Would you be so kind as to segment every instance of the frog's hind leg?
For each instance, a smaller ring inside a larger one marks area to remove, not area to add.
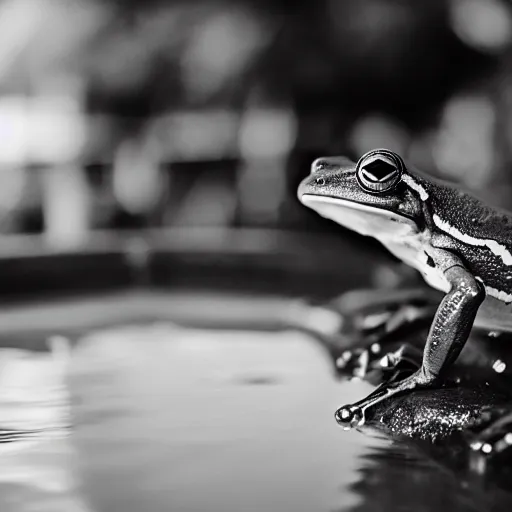
[[[442,251],[441,257],[445,257],[446,269],[443,273],[450,284],[450,290],[442,300],[436,313],[427,338],[427,342],[424,350],[421,368],[411,376],[395,382],[386,382],[367,397],[357,403],[341,407],[336,412],[335,418],[339,424],[345,427],[361,426],[365,421],[365,414],[368,409],[380,402],[400,393],[407,392],[420,387],[431,386],[440,375],[458,356],[468,337],[479,307],[486,296],[482,286],[462,265],[455,257]]]

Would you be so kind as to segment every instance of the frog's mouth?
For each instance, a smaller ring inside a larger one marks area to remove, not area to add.
[[[418,225],[410,218],[378,206],[373,206],[343,199],[326,196],[320,196],[312,194],[303,194],[300,199],[303,204],[314,210],[322,216],[361,234],[381,239],[406,236],[418,233]]]

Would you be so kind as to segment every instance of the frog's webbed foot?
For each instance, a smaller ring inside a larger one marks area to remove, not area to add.
[[[338,424],[346,429],[363,426],[365,423],[370,409],[384,401],[396,395],[414,390],[431,386],[435,378],[426,376],[420,369],[411,375],[401,380],[397,380],[398,375],[402,372],[396,372],[394,376],[388,381],[383,384],[365,398],[353,404],[349,404],[341,407],[335,412],[335,418]]]

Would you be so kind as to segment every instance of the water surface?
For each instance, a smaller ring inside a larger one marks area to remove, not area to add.
[[[0,396],[5,429],[9,422],[8,410],[19,397],[19,410],[24,410],[24,423],[8,427],[28,430],[44,417],[46,430],[32,442],[15,440],[0,445],[4,455],[0,475],[0,511],[133,512],[213,512],[265,511],[280,512],[325,511],[468,510],[477,509],[453,475],[406,446],[354,432],[342,431],[334,421],[333,412],[341,404],[350,402],[369,392],[369,385],[361,382],[340,382],[332,375],[332,364],[322,347],[305,335],[293,332],[186,328],[171,322],[126,323],[119,327],[92,329],[78,340],[70,354],[66,373],[45,371],[45,385],[31,377],[46,359],[28,352],[23,356],[33,369],[9,373],[25,383],[26,397],[36,388],[42,398],[35,407],[18,395]],[[69,411],[70,430],[62,427],[63,411]],[[58,401],[50,390],[63,389]],[[13,382],[4,378],[4,390]]]
[[[357,455],[363,453],[369,440],[356,432],[342,432],[333,420],[333,411],[340,400],[349,398],[329,373],[329,363],[320,348],[301,335],[257,332],[191,330],[159,325],[152,327],[135,327],[98,333],[83,341],[75,353],[72,387],[77,424],[75,438],[81,456],[87,491],[98,510],[123,510],[127,512],[144,510],[209,511],[271,510],[280,511],[330,510],[340,506],[349,507],[358,503],[359,497],[347,488],[357,480]]]

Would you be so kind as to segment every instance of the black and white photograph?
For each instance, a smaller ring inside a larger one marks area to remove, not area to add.
[[[506,512],[512,510],[512,0],[35,0],[0,0],[0,512]]]

